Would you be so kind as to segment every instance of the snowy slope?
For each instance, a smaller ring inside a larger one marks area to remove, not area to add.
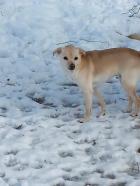
[[[70,0],[25,0],[21,1],[17,0],[0,0],[0,33],[1,37],[0,42],[0,147],[0,186],[99,186],[140,186],[140,155],[137,151],[140,147],[140,118],[134,119],[121,111],[127,106],[127,98],[117,78],[113,78],[111,81],[106,83],[101,89],[104,95],[107,105],[107,110],[108,114],[102,118],[95,118],[99,109],[96,100],[93,105],[94,109],[92,121],[83,125],[77,122],[77,118],[83,114],[83,99],[80,90],[64,75],[59,63],[52,55],[52,51],[59,46],[66,45],[61,43],[69,41],[85,49],[99,49],[122,46],[131,47],[140,50],[140,42],[130,40],[123,36],[118,35],[115,31],[119,31],[126,35],[140,31],[140,19],[136,18],[130,18],[126,12],[135,4],[140,1],[118,0],[86,0]],[[88,42],[84,40],[89,40],[95,42]]]

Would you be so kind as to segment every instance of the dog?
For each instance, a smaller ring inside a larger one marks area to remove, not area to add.
[[[132,116],[137,116],[140,109],[140,99],[136,93],[136,84],[140,77],[140,52],[129,48],[113,48],[102,50],[86,51],[80,48],[76,47],[72,45],[67,46],[58,48],[54,50],[53,55],[58,56],[65,70],[69,73],[74,80],[81,89],[84,95],[85,105],[85,112],[84,117],[79,120],[81,123],[89,121],[91,117],[92,111],[92,102],[93,92],[97,96],[99,103],[101,107],[101,110],[98,116],[105,115],[105,102],[103,98],[99,92],[97,88],[99,84],[105,82],[110,78],[116,75],[119,75],[121,83],[128,95],[128,106],[126,112],[130,112]],[[134,112],[132,112],[132,107],[134,103]]]

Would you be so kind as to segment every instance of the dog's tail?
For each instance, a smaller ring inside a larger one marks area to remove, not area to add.
[[[126,36],[131,39],[140,40],[140,34],[136,33]]]
[[[116,32],[116,33],[125,37],[136,40],[140,40],[140,33],[136,33],[128,35],[125,35],[117,31]]]

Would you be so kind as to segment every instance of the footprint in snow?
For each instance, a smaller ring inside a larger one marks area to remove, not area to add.
[[[63,158],[69,157],[73,157],[74,155],[72,151],[64,151],[66,152],[63,151],[61,152],[59,152],[59,156]]]
[[[21,130],[23,127],[22,123],[17,123],[13,125],[13,128],[17,130]]]
[[[4,172],[0,170],[0,176],[1,178],[5,177],[5,172]]]
[[[5,117],[6,117],[6,112],[7,114],[8,110],[6,107],[0,107],[0,116]]]
[[[83,186],[99,186],[99,184],[93,183],[87,183]]]
[[[42,169],[43,167],[43,163],[39,161],[36,161],[31,163],[31,167],[35,169]]]
[[[117,177],[113,174],[108,174],[100,176],[103,178],[114,179]]]
[[[52,186],[66,186],[64,182],[60,183],[57,183]]]
[[[63,107],[70,108],[74,108],[79,106],[79,105],[75,103],[69,102],[67,100],[63,100],[62,103]]]
[[[6,150],[5,155],[11,155],[9,154],[16,155],[18,152],[18,150],[14,149],[12,149],[7,151]]]
[[[11,155],[5,158],[5,165],[8,167],[12,167],[18,164],[18,162],[15,156],[13,155]]]
[[[117,183],[113,183],[110,185],[108,186],[126,186],[128,184],[125,182],[115,182]]]
[[[55,114],[51,114],[50,117],[54,119],[58,118],[60,115],[61,114],[53,113]]]
[[[81,180],[82,179],[78,176],[74,176],[67,175],[63,176],[63,179],[67,181],[73,181],[77,182]]]
[[[20,161],[20,163],[16,165],[13,169],[16,171],[22,171],[28,168],[28,164],[26,163],[21,163]]]

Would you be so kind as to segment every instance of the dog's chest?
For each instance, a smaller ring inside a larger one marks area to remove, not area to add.
[[[80,75],[78,71],[75,71],[70,74],[72,75],[70,75],[73,80],[76,81],[76,82],[80,80]]]
[[[76,72],[71,73],[71,77],[74,82],[75,82],[80,86],[86,83],[87,81],[87,80],[84,75],[82,77],[82,74],[78,71],[74,71]]]

